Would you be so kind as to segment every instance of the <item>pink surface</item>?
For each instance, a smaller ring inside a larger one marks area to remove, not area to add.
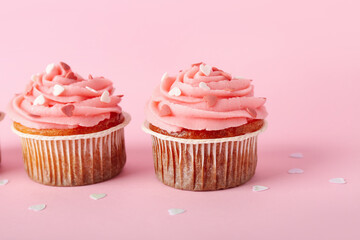
[[[0,123],[2,155],[0,179],[9,179],[9,184],[0,187],[0,239],[93,239],[106,238],[141,239],[216,239],[359,239],[360,197],[359,125],[356,120],[360,117],[359,101],[360,21],[358,1],[276,1],[223,1],[219,2],[201,1],[183,1],[177,4],[171,1],[101,1],[97,3],[86,1],[9,1],[2,3],[0,10],[1,43],[0,48],[0,109],[4,110],[14,93],[22,91],[32,74],[42,70],[50,62],[65,61],[82,74],[102,75],[115,81],[116,94],[125,94],[121,107],[132,115],[133,120],[126,130],[128,161],[122,174],[110,181],[90,186],[71,188],[58,188],[42,186],[29,180],[23,168],[19,139],[10,130],[9,118]],[[243,186],[229,190],[201,193],[181,191],[169,188],[158,182],[153,172],[150,137],[141,131],[140,125],[144,119],[144,105],[165,71],[172,74],[194,62],[203,61],[239,76],[254,79],[257,96],[267,97],[269,129],[260,136],[258,169],[254,178]],[[28,206],[46,202],[47,208],[40,213],[27,210]],[[184,208],[186,212],[176,216],[168,216],[168,208]],[[89,198],[89,193],[108,193],[106,198],[96,201]],[[251,192],[252,185],[263,185],[271,188],[265,192]],[[327,181],[335,177],[344,177],[348,184],[332,184]],[[303,174],[289,175],[286,170],[295,167],[305,169]],[[303,152],[304,159],[292,159],[287,156],[294,152]]]

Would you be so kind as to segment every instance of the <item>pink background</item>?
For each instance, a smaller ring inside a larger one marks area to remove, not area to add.
[[[6,119],[0,124],[2,152],[0,179],[9,179],[9,184],[0,187],[0,239],[109,239],[113,238],[132,239],[333,239],[359,239],[360,199],[360,181],[359,124],[355,120],[360,117],[359,103],[360,77],[360,4],[357,0],[291,1],[284,0],[262,1],[108,1],[44,1],[2,1],[0,8],[0,110],[4,110],[14,93],[22,91],[31,75],[44,70],[49,62],[65,61],[81,74],[103,75],[113,80],[119,94],[124,94],[123,109],[132,115],[133,120],[126,130],[128,161],[122,174],[110,181],[90,186],[71,188],[59,188],[43,186],[29,180],[23,168],[19,139],[10,130],[10,120]],[[259,161],[256,176],[242,187],[216,192],[191,192],[175,190],[160,183],[153,173],[150,137],[141,131],[140,126],[144,119],[143,106],[164,72],[174,73],[200,60],[236,75],[254,79],[256,95],[267,97],[269,129],[259,138]],[[27,210],[28,206],[46,202],[47,208],[40,213]],[[182,208],[188,210],[184,214],[168,216],[168,208]],[[108,193],[106,198],[96,201],[89,199],[91,193]],[[265,192],[251,192],[252,185],[263,185],[271,188]],[[345,177],[347,184],[332,184],[327,181],[335,177]],[[304,174],[290,175],[286,170],[295,167],[304,169]],[[294,152],[304,153],[304,159],[292,159],[287,156]]]

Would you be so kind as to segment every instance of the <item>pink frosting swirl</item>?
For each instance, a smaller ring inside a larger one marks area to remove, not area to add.
[[[11,102],[9,106],[9,114],[13,120],[27,127],[39,129],[69,129],[79,127],[91,127],[106,119],[110,118],[111,112],[119,113],[123,112],[118,105],[121,100],[121,96],[112,95],[114,90],[113,86],[111,81],[102,77],[93,77],[89,74],[89,79],[85,79],[72,71],[70,67],[66,64],[62,62],[58,64],[49,64],[46,69],[46,72],[32,76],[32,80],[28,85],[24,93],[16,95]]]
[[[161,84],[155,90],[146,108],[146,115],[148,122],[156,126],[169,132],[177,132],[183,129],[200,130],[220,130],[245,124],[250,120],[255,119],[263,119],[268,115],[264,106],[266,98],[254,97],[254,87],[249,79],[235,78],[229,74],[215,67],[212,67],[203,63],[192,64],[190,69],[182,71],[175,77],[164,74]]]

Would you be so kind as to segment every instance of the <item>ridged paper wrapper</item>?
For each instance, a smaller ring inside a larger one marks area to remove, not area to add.
[[[56,186],[78,186],[92,184],[105,181],[114,177],[120,173],[124,166],[126,161],[126,156],[124,134],[124,127],[129,123],[131,118],[129,114],[123,112],[125,119],[121,124],[103,131],[94,133],[80,135],[58,136],[43,136],[23,133],[18,131],[13,127],[12,130],[21,137],[23,157],[25,169],[32,180],[42,184]]]
[[[257,162],[257,136],[267,128],[266,121],[260,130],[235,137],[212,139],[187,139],[174,137],[165,135],[152,131],[149,127],[149,123],[145,122],[142,127],[145,132],[150,134],[152,138],[152,146],[155,172],[158,179],[166,185],[179,189],[197,191],[206,191],[224,189],[235,187],[247,182],[255,173]]]

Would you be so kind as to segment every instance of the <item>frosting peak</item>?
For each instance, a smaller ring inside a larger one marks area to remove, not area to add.
[[[264,106],[265,98],[254,97],[254,87],[251,83],[251,79],[238,78],[215,67],[210,66],[204,63],[195,63],[188,69],[180,72],[177,76],[169,76],[167,73],[163,75],[160,86],[156,88],[146,108],[147,120],[152,124],[162,129],[172,132],[182,131],[182,129],[201,130],[221,130],[226,128],[239,126],[245,124],[250,120],[255,119],[263,119],[268,115]]]
[[[62,129],[75,128],[80,126],[85,127],[91,127],[106,119],[110,118],[111,112],[119,113],[123,112],[118,105],[122,96],[113,95],[114,89],[111,81],[103,77],[95,77],[89,76],[89,79],[85,79],[77,73],[73,72],[69,65],[63,62],[56,64],[49,64],[46,68],[45,72],[31,76],[32,81],[27,85],[24,92],[14,97],[9,106],[9,113],[14,121],[31,128],[42,129]]]

